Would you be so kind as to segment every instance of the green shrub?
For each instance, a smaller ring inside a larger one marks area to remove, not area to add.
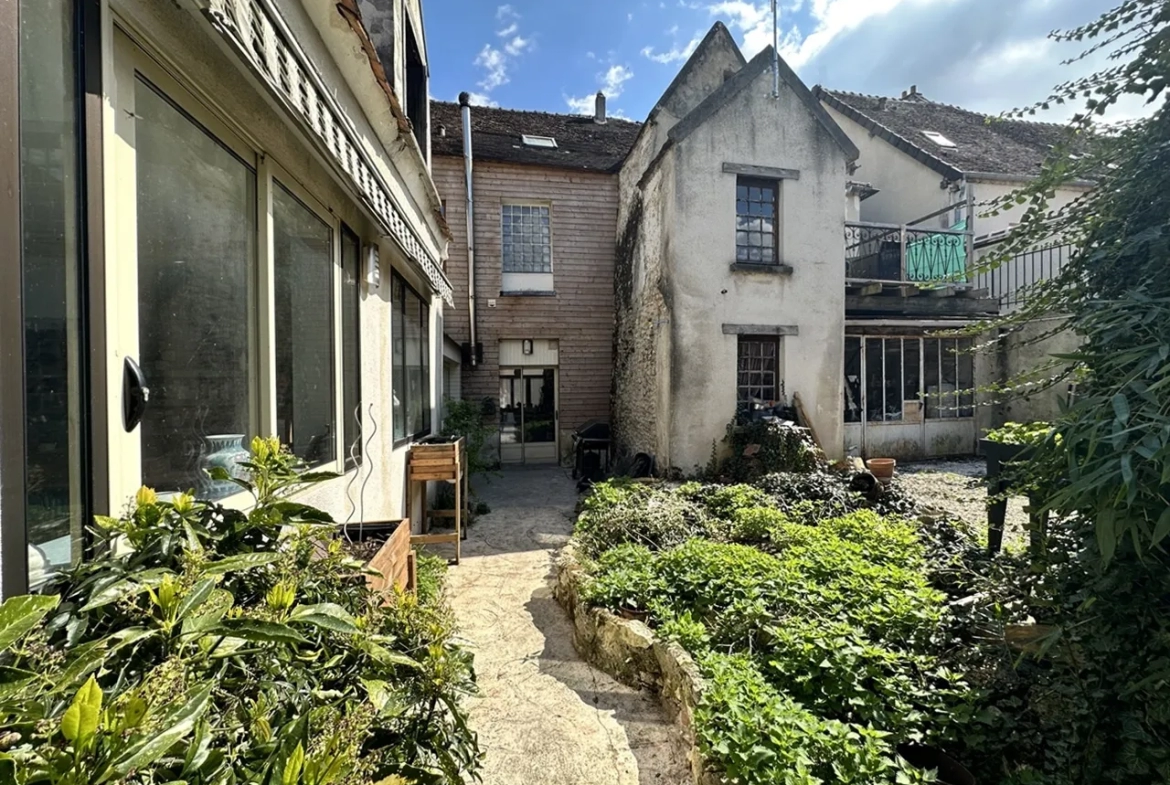
[[[747,507],[735,511],[732,516],[732,524],[729,538],[734,542],[746,544],[762,545],[770,541],[774,532],[791,522],[788,516],[780,510],[770,507]]]
[[[812,472],[820,466],[821,458],[807,430],[783,423],[760,420],[741,424],[732,423],[728,427],[725,441],[730,447],[731,456],[725,460],[720,468],[720,472],[724,478],[732,482],[750,482],[768,474],[779,472]],[[745,456],[744,452],[750,445],[756,448],[752,456]]]
[[[246,513],[196,501],[183,493],[166,502],[144,487],[124,519],[98,519],[96,556],[55,580],[47,596],[9,598],[0,609],[0,726],[6,733],[0,781],[57,785],[110,782],[269,783],[368,783],[394,776],[421,783],[462,783],[478,769],[478,748],[458,699],[474,687],[469,655],[453,643],[451,614],[444,605],[408,594],[380,595],[368,589],[362,565],[346,555],[325,513],[287,498],[298,488],[331,475],[301,473],[299,463],[274,440],[255,439],[248,481],[232,480],[254,494],[257,503]],[[222,469],[214,479],[231,480]]]
[[[635,543],[654,549],[664,549],[674,547],[694,537],[710,536],[716,533],[716,527],[703,507],[668,490],[656,490],[652,492],[633,491],[617,502],[600,504],[597,509],[585,509],[579,517],[575,529],[577,539],[587,556],[596,556],[608,549],[624,543]]]
[[[699,485],[695,483],[688,483],[677,490],[678,494],[684,498],[690,499],[703,505],[712,516],[730,521],[736,511],[745,508],[770,505],[768,497],[757,488],[748,484],[725,485]]]
[[[695,714],[696,733],[704,756],[732,781],[744,785],[821,785],[828,782],[850,785],[902,785],[930,782],[924,773],[911,769],[896,753],[886,733],[863,726],[822,719],[775,688],[759,672],[753,659],[745,655],[708,654],[699,660],[708,681]]]
[[[924,549],[914,523],[862,510],[809,525],[793,522],[784,512],[769,506],[736,506],[728,501],[750,502],[761,498],[741,485],[715,490],[690,485],[681,492],[715,510],[731,510],[730,537],[761,546],[697,539],[657,552],[625,546],[602,556],[590,585],[590,603],[644,610],[663,637],[676,640],[696,656],[706,675],[719,683],[706,698],[702,735],[709,757],[740,783],[767,783],[778,771],[803,772],[795,781],[893,782],[902,766],[890,746],[903,741],[952,740],[971,716],[969,689],[939,658],[948,643],[946,597],[928,583]],[[733,653],[734,658],[707,657],[715,652]]]
[[[656,593],[657,581],[653,571],[653,554],[646,546],[625,543],[601,554],[595,575],[586,581],[582,588],[582,597],[587,603],[616,610],[645,610]]]
[[[595,484],[583,501],[582,506],[584,510],[592,512],[600,511],[623,505],[635,498],[648,496],[652,490],[649,485],[632,481],[628,478],[615,478]]]

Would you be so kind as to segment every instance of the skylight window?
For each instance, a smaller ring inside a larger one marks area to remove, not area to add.
[[[956,148],[957,146],[954,142],[942,134],[934,131],[927,131],[922,131],[923,135],[941,147],[952,148]]]
[[[524,134],[521,136],[522,142],[525,146],[540,148],[553,149],[557,148],[557,144],[555,138],[547,136],[532,135]]]

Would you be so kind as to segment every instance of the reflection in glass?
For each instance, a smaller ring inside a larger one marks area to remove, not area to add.
[[[19,53],[21,246],[23,283],[26,403],[26,517],[30,589],[38,588],[57,567],[68,565],[80,555],[86,491],[82,473],[81,309],[79,290],[78,160],[75,152],[78,140],[72,13],[72,2],[62,0],[21,0]]]
[[[204,498],[222,498],[239,489],[231,483],[211,481],[203,469],[218,465],[232,472],[255,428],[251,394],[250,319],[256,230],[256,173],[141,78],[135,82],[138,253],[139,355],[151,394],[141,428],[143,483],[162,491],[196,490]]]
[[[344,441],[344,454],[347,466],[362,456],[362,449],[360,428],[361,414],[358,410],[361,396],[360,373],[359,313],[360,301],[360,239],[344,226],[341,236],[342,294],[342,341]]]
[[[295,453],[313,466],[335,459],[333,424],[335,417],[332,263],[332,229],[277,182],[273,192],[273,226],[276,304],[275,332],[278,435]]]
[[[391,371],[393,400],[393,435],[395,440],[400,440],[406,437],[408,432],[406,420],[406,377],[405,352],[404,302],[405,284],[395,274],[392,278],[392,290],[391,294],[392,306],[391,338],[392,342],[392,367]]]
[[[421,326],[421,299],[409,288],[406,293],[405,310],[405,334],[407,386],[407,427],[410,435],[417,435],[423,431],[423,383],[422,368],[423,336]]]

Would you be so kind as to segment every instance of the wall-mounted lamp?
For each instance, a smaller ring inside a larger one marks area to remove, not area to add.
[[[371,245],[366,248],[364,276],[370,290],[375,290],[379,288],[381,276],[378,247]]]
[[[522,344],[522,351],[524,355],[532,355],[534,350],[533,345],[533,339],[523,339]]]

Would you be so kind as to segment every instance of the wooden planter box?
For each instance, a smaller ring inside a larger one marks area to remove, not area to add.
[[[367,575],[367,583],[372,590],[379,592],[389,591],[394,586],[404,590],[413,591],[416,585],[415,554],[411,544],[411,528],[409,518],[382,522],[369,522],[362,524],[347,524],[342,527],[344,534],[358,541],[385,540],[382,546],[366,566],[376,571],[376,575]]]

